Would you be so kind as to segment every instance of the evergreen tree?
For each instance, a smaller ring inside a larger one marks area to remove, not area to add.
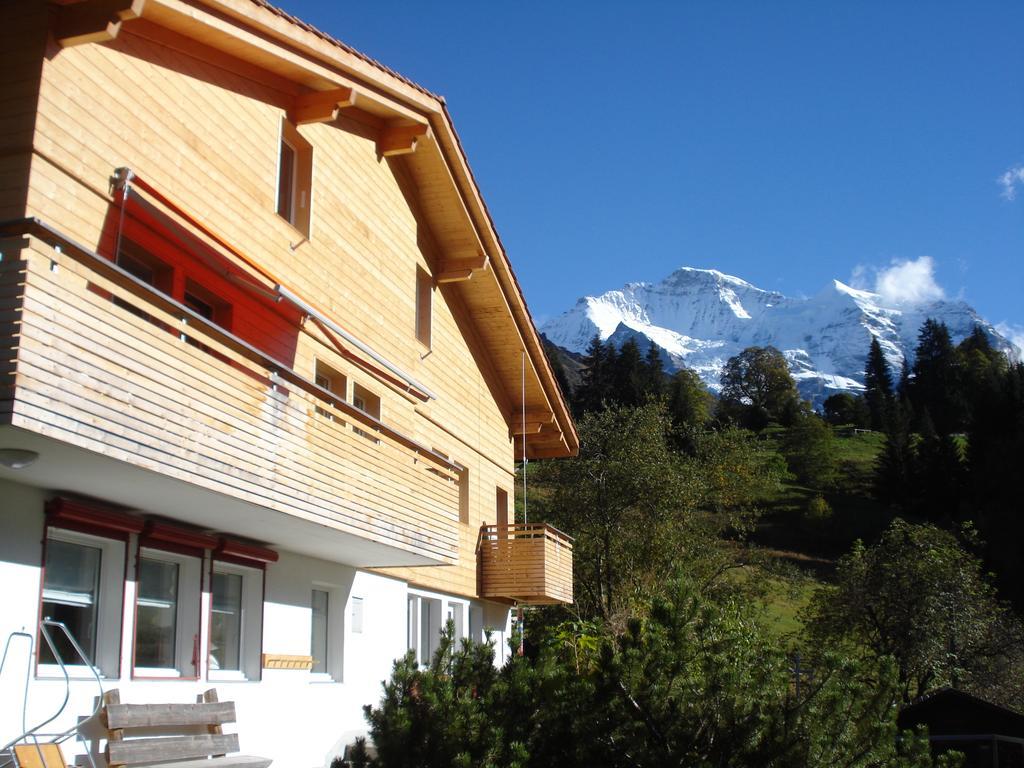
[[[882,501],[895,506],[906,507],[912,503],[914,496],[914,458],[909,417],[899,402],[895,400],[891,407],[886,432],[885,445],[876,465],[874,483],[875,495]]]
[[[973,417],[967,447],[970,497],[980,531],[987,542],[987,560],[998,576],[1001,591],[1024,610],[1024,512],[1021,507],[1019,482],[1024,446],[1024,364],[1008,366],[977,391],[972,398]]]
[[[877,337],[872,336],[869,352],[865,365],[865,393],[864,397],[869,411],[871,429],[878,431],[884,431],[886,427],[887,416],[893,399],[893,388],[890,370]]]
[[[802,484],[815,490],[826,490],[833,485],[838,467],[838,457],[831,427],[817,415],[811,414],[799,418],[786,432],[782,441],[782,450],[791,471]]]
[[[914,497],[916,510],[921,516],[935,521],[948,523],[957,519],[965,481],[965,459],[963,442],[960,437],[951,435],[938,435],[929,413],[926,409],[921,416],[920,440],[916,448],[912,493]]]
[[[1007,370],[1009,363],[1006,356],[992,346],[987,335],[979,326],[975,326],[971,334],[958,345],[957,350],[963,377],[964,398],[966,407],[966,417],[969,424],[973,417],[973,406],[979,394],[996,386],[998,380]]]
[[[683,368],[675,373],[670,380],[668,390],[668,408],[670,417],[676,431],[696,429],[702,427],[710,420],[714,403],[714,397],[707,389],[696,372],[691,369]]]
[[[928,318],[920,330],[915,356],[910,394],[919,418],[926,408],[930,414],[938,434],[945,435],[964,430],[966,423],[965,404],[960,361],[951,340],[948,328],[944,323]]]
[[[579,415],[589,412],[600,410],[612,398],[615,366],[615,351],[613,345],[602,342],[599,335],[595,334],[588,346],[584,358],[584,366],[582,376],[582,382],[577,394],[577,409]]]
[[[571,404],[575,402],[574,393],[558,351],[555,346],[542,334],[542,345],[556,380],[561,391],[567,402]]]
[[[645,376],[644,365],[637,342],[631,338],[624,342],[620,347],[614,369],[613,380],[614,391],[612,398],[619,404],[632,407],[641,405],[644,399],[644,384]]]
[[[665,389],[665,376],[661,352],[661,348],[651,341],[644,357],[643,378],[643,399],[650,397],[661,397]]]

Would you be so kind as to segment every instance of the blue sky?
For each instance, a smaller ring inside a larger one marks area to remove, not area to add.
[[[919,280],[914,289],[968,300],[990,321],[1024,325],[1024,2],[650,2],[326,2],[279,0],[284,8],[445,96],[486,199],[538,322],[558,314],[582,295],[602,292],[633,280],[657,281],[678,266],[712,267],[793,296],[817,293],[832,277],[874,288],[876,281]]]

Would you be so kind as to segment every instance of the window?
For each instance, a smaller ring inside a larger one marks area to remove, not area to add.
[[[363,633],[363,597],[351,597],[351,629],[352,633],[359,634]]]
[[[441,619],[442,601],[438,599],[414,594],[410,594],[408,598],[408,648],[415,652],[418,663],[422,666],[428,666],[439,644],[442,626]]]
[[[42,606],[43,617],[64,623],[90,660],[95,658],[102,550],[98,547],[52,539],[47,545]],[[63,633],[58,630],[51,633],[57,652],[65,663],[81,663],[76,651]],[[52,651],[45,642],[40,648],[41,661],[45,663],[58,663]]]
[[[504,489],[496,488],[496,522],[499,538],[507,537],[509,520],[508,519],[508,494]]]
[[[242,575],[236,574],[214,572],[212,582],[212,602],[210,631],[209,664],[210,670],[220,670],[241,671],[242,611]]]
[[[313,660],[312,673],[328,674],[329,635],[328,626],[329,595],[328,591],[320,589],[313,589],[311,603],[312,612],[311,633],[311,653]]]
[[[124,239],[116,258],[116,264],[136,278],[169,296],[172,294],[174,280],[172,267],[154,256],[133,241]],[[115,296],[112,301],[118,306],[149,322],[156,322],[150,315],[132,303]]]
[[[454,631],[453,636],[456,642],[456,647],[458,647],[458,639],[464,637],[464,630],[465,622],[464,617],[466,605],[456,602],[448,602],[447,609],[446,622],[451,621],[454,627]]]
[[[231,327],[231,305],[209,290],[195,281],[188,279],[185,284],[185,290],[182,303],[197,314],[209,321],[215,323],[228,331]]]
[[[138,564],[134,658],[134,674],[140,677],[195,677],[198,673],[198,660],[200,576],[201,558],[142,548]]]
[[[432,294],[433,288],[432,280],[429,274],[421,268],[417,266],[416,275],[416,336],[420,343],[427,347],[431,346]]]
[[[460,465],[457,474],[459,486],[459,520],[461,524],[469,524],[469,506],[470,490],[469,469]]]
[[[208,290],[191,280],[187,280],[182,300],[183,304],[201,317],[227,330],[231,328],[231,306]],[[188,343],[211,354],[217,354],[205,344],[187,334],[182,333],[181,338]],[[187,323],[187,318],[182,318],[183,322]]]
[[[347,388],[347,377],[340,373],[322,361],[316,359],[315,366],[315,383],[343,400],[346,400]],[[327,404],[326,407],[316,406],[316,413],[330,420],[337,420],[337,416],[333,411],[333,404]]]
[[[47,533],[43,578],[40,616],[64,623],[91,663],[105,676],[117,677],[119,663],[125,541],[51,527]],[[84,673],[83,662],[61,629],[50,628],[49,633],[62,662],[70,668],[78,667]],[[45,639],[39,637],[39,671],[41,675],[59,674],[58,662]]]
[[[141,558],[139,568],[139,595],[137,605],[136,658],[136,666],[159,668],[175,668],[177,634],[179,564],[146,558]]]
[[[283,119],[280,142],[276,209],[278,214],[308,238],[310,236],[312,171],[312,147],[299,133],[294,125]]]
[[[235,680],[258,679],[260,674],[260,652],[262,612],[262,569],[215,561],[212,570],[208,662],[208,680]]]
[[[173,268],[168,264],[150,253],[146,249],[129,239],[124,239],[121,243],[121,247],[116,259],[117,265],[141,281],[156,288],[169,296],[173,290]]]
[[[379,420],[381,411],[381,404],[380,397],[374,394],[358,383],[353,383],[352,403],[354,407],[367,414]],[[372,440],[377,441],[374,436],[359,428],[354,428],[355,433]]]

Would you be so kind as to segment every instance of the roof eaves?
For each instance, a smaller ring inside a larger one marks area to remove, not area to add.
[[[434,93],[378,61],[347,44],[265,0],[250,0],[251,3],[272,13],[303,30],[344,51],[349,54],[358,58],[408,86],[441,103],[445,103],[444,97]]]

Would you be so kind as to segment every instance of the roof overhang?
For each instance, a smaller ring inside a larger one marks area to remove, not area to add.
[[[281,105],[297,122],[331,122],[343,113],[377,130],[378,154],[405,164],[419,191],[419,204],[443,259],[435,268],[437,280],[466,307],[474,331],[500,385],[499,394],[519,456],[524,448],[529,459],[575,455],[578,450],[578,435],[551,368],[517,280],[472,173],[444,100],[351,48],[260,0],[86,0],[57,7],[54,31],[58,44],[67,46],[114,39],[123,30],[154,38],[200,55],[205,47],[231,57],[280,91],[288,102]]]

